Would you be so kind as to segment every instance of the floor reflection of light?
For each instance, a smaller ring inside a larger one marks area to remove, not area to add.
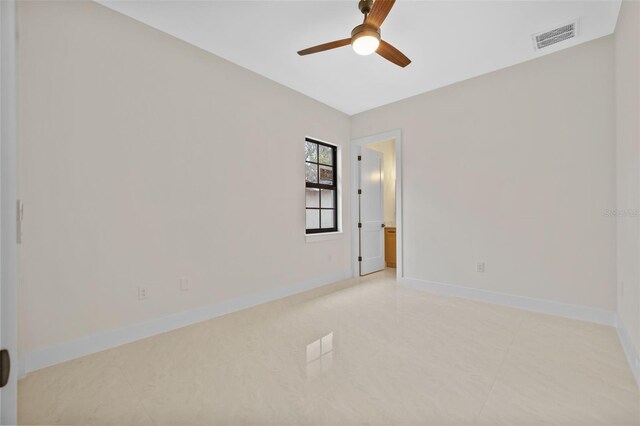
[[[325,336],[307,345],[306,356],[307,354],[307,377],[311,378],[315,378],[328,371],[331,367],[333,360],[333,331]]]

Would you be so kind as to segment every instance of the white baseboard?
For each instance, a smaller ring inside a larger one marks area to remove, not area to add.
[[[618,314],[616,314],[616,324],[615,324],[618,336],[624,351],[637,385],[640,389],[640,356],[635,346],[632,342],[625,326]]]
[[[29,352],[18,360],[19,376],[21,378],[33,371],[132,342],[230,313],[303,292],[352,277],[351,270],[341,273],[321,277],[304,282],[218,303],[152,320],[120,328],[83,337],[75,340]]]
[[[446,295],[481,301],[496,304],[505,305],[521,309],[591,322],[611,326],[615,326],[615,313],[607,310],[584,306],[574,305],[542,299],[537,299],[473,288],[404,277],[400,279],[399,283],[404,286],[420,290]]]
[[[33,371],[169,331],[237,311],[300,293],[352,277],[349,271],[344,273],[331,275],[301,283],[227,301],[116,329],[84,337],[57,345],[30,352],[18,360],[18,373],[20,378]],[[640,385],[640,358],[628,335],[623,323],[613,312],[595,308],[566,304],[552,301],[530,298],[411,278],[400,278],[399,283],[407,287],[452,296],[510,306],[522,309],[608,325],[615,326],[636,381]]]

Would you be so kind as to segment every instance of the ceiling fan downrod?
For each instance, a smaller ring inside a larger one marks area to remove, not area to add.
[[[360,11],[364,14],[364,21],[366,21],[368,15],[373,5],[374,1],[372,0],[360,0],[358,4],[358,7]]]

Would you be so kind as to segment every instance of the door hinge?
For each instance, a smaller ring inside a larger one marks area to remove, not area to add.
[[[358,155],[357,160],[360,161],[362,160],[362,156],[360,155]]]
[[[360,189],[358,189],[358,195],[361,195],[362,194],[362,190]]]
[[[360,262],[362,262],[362,258],[360,255],[358,258],[359,263]]]
[[[362,228],[362,223],[358,223],[358,228]]]
[[[22,239],[22,227],[24,216],[24,204],[19,200],[17,200],[16,207],[16,243],[21,245]]]
[[[4,387],[8,383],[10,375],[10,359],[8,350],[2,349],[0,352],[0,388]]]

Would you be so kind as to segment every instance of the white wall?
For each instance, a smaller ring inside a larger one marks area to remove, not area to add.
[[[20,248],[20,348],[22,354],[92,334],[235,298],[301,283],[350,275],[350,235],[331,241],[305,243],[304,138],[308,135],[346,147],[349,139],[349,117],[282,86],[92,2],[50,2],[20,2],[19,7],[19,88],[20,196],[26,205],[23,242]],[[181,293],[177,280],[183,275],[191,278],[191,291]],[[149,286],[149,300],[137,301],[137,286]],[[343,181],[348,182],[348,155],[343,155]],[[349,186],[343,186],[343,197],[349,201]],[[349,218],[346,201],[342,215]]]
[[[396,189],[396,153],[394,140],[389,140],[366,145],[366,147],[382,153],[383,157],[383,172],[384,222],[387,227],[396,227],[396,197],[395,193]]]
[[[617,146],[617,207],[618,211],[617,226],[618,243],[617,247],[618,265],[618,313],[637,351],[640,351],[640,219],[637,212],[640,211],[640,22],[640,3],[633,1],[623,1],[615,33],[616,112]]]
[[[311,136],[346,147],[349,139],[401,128],[403,132],[404,270],[407,277],[611,310],[616,306],[616,221],[604,212],[616,207],[614,64],[614,38],[609,37],[367,112],[349,117],[255,74],[92,2],[22,2],[19,6],[19,89],[20,195],[26,206],[24,237],[20,252],[20,351],[25,353],[142,321],[295,284],[350,275],[348,185],[343,186],[345,237],[306,244],[304,233],[304,136]],[[191,277],[191,291],[179,292],[178,277]],[[137,301],[137,286],[149,286],[149,300]],[[343,182],[349,182],[347,149],[342,157]],[[477,260],[486,262],[485,274],[474,272]]]
[[[403,178],[404,272],[406,277],[610,310],[615,310],[616,240],[616,220],[605,216],[605,210],[615,207],[615,142],[613,37],[606,37],[538,59],[356,115],[352,119],[352,139],[399,128],[403,130]],[[486,262],[486,273],[476,273],[476,261]]]

